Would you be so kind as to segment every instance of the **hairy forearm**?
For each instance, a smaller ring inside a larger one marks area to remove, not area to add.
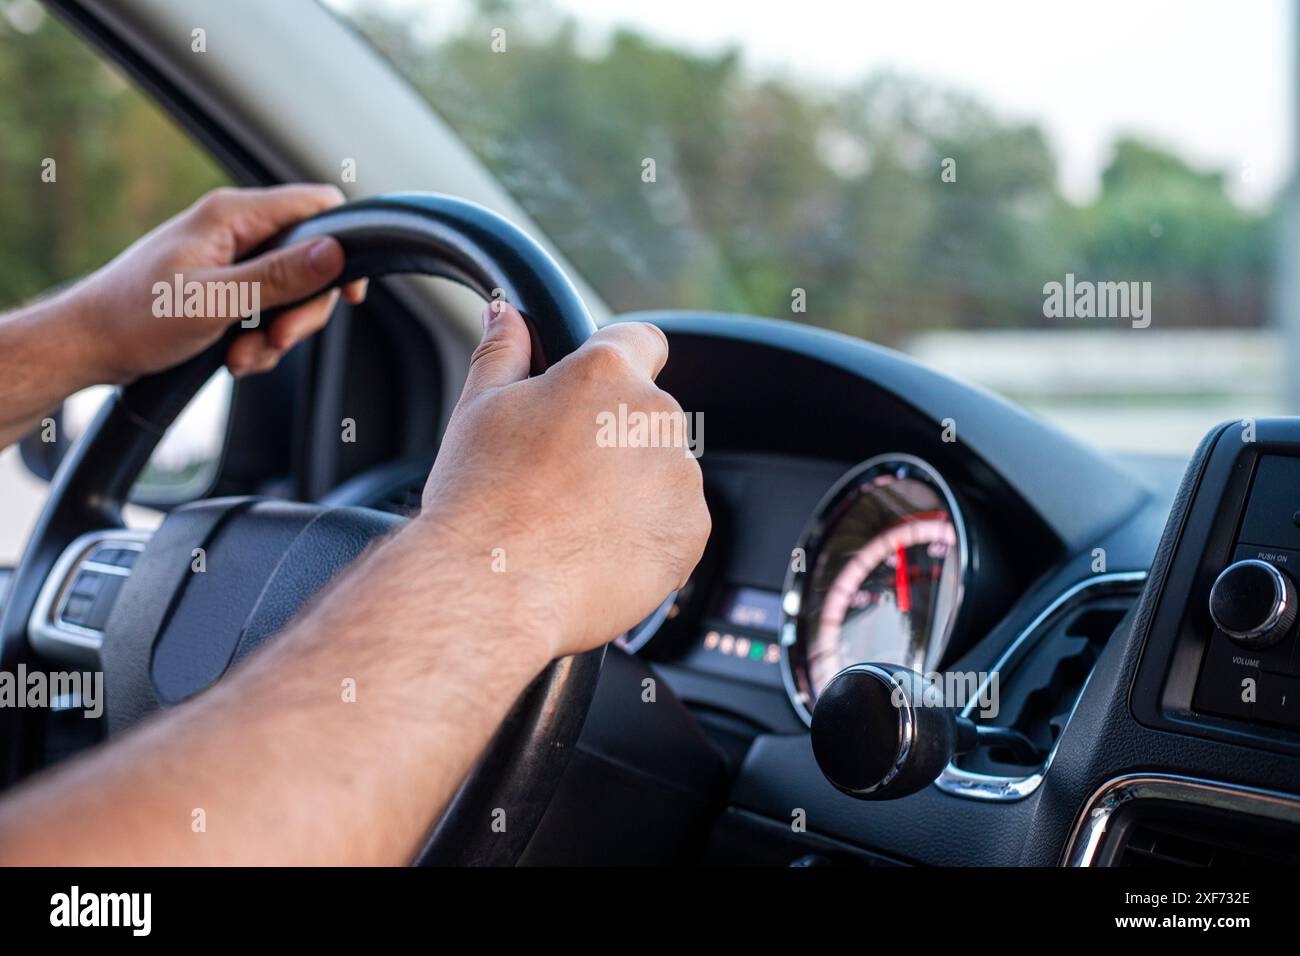
[[[0,317],[0,448],[7,447],[36,425],[74,391],[100,382],[92,360],[93,343],[89,342],[77,315],[78,306],[75,293],[65,292]]]
[[[24,786],[0,810],[0,864],[232,864],[241,863],[402,864],[410,858],[515,699],[550,657],[550,635],[518,629],[521,583],[490,572],[488,550],[453,545],[433,551],[425,546],[434,536],[408,528],[368,556],[287,632],[208,692],[141,725],[114,748],[91,754]]]

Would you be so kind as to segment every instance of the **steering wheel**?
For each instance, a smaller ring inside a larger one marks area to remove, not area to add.
[[[109,735],[120,733],[155,710],[181,702],[220,678],[232,664],[282,629],[311,596],[400,519],[364,508],[338,508],[249,497],[201,501],[173,510],[152,535],[125,529],[121,511],[132,486],[169,425],[222,363],[234,330],[199,356],[117,390],[58,469],[11,586],[0,627],[0,665],[9,668],[30,657],[103,669]],[[347,263],[336,283],[400,273],[420,273],[453,279],[489,298],[502,295],[526,318],[533,341],[534,373],[577,349],[596,327],[570,281],[543,248],[512,223],[477,204],[435,194],[394,194],[346,204],[296,225],[256,253],[331,234],[343,245]],[[518,860],[553,796],[591,702],[604,649],[552,662],[523,694],[435,827],[417,863],[510,865]],[[31,758],[24,752],[19,725],[10,725],[6,777]],[[504,834],[491,829],[493,808],[506,808],[511,825]],[[193,574],[192,561],[202,547],[206,573]]]

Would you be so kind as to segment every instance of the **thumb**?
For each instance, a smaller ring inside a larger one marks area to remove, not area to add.
[[[520,313],[512,306],[498,300],[488,303],[483,315],[484,335],[471,358],[468,374],[462,395],[462,401],[471,399],[492,389],[523,380],[529,375],[531,352],[531,341],[528,329]]]
[[[270,252],[223,270],[220,277],[224,281],[257,283],[259,290],[259,300],[262,307],[273,307],[295,303],[305,300],[324,290],[341,272],[344,264],[344,252],[338,240],[329,236],[303,242],[285,249]]]

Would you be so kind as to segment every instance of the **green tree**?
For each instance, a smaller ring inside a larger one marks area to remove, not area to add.
[[[1041,128],[1003,120],[977,100],[911,77],[880,73],[847,90],[753,77],[735,49],[707,55],[678,49],[622,28],[593,45],[572,20],[547,7],[497,1],[480,6],[457,31],[430,41],[417,38],[405,23],[369,6],[357,15],[361,28],[424,93],[617,310],[679,306],[752,312],[798,319],[889,343],[931,329],[1043,326],[1042,285],[1072,271],[1081,278],[1152,280],[1165,325],[1263,324],[1271,219],[1239,209],[1226,194],[1221,174],[1195,171],[1178,157],[1135,140],[1120,141],[1096,202],[1075,207],[1058,192],[1056,162]],[[490,32],[505,24],[508,54],[489,53]],[[794,288],[806,290],[808,312],[790,313]],[[654,159],[656,182],[643,182],[642,162]],[[940,176],[946,162],[956,181]]]
[[[0,2],[0,176],[6,184],[4,228],[0,232],[0,308],[12,307],[58,283],[69,281],[102,264],[144,232],[188,204],[202,192],[226,181],[226,177],[169,119],[61,24],[28,3]],[[47,160],[53,160],[54,182],[43,180]]]
[[[1077,212],[1073,228],[1082,270],[1094,275],[1149,280],[1169,322],[1191,326],[1261,326],[1266,320],[1266,294],[1270,287],[1272,217],[1243,211],[1226,194],[1223,173],[1199,171],[1171,153],[1129,138],[1117,142],[1113,158],[1102,174],[1102,192],[1095,204]]]

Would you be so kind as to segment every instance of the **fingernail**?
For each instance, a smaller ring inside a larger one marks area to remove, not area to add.
[[[313,269],[321,275],[333,275],[342,269],[342,249],[336,239],[325,237],[316,240],[308,248],[308,259]]]
[[[500,303],[496,300],[488,302],[482,315],[483,327],[484,332],[488,331],[500,314]]]

